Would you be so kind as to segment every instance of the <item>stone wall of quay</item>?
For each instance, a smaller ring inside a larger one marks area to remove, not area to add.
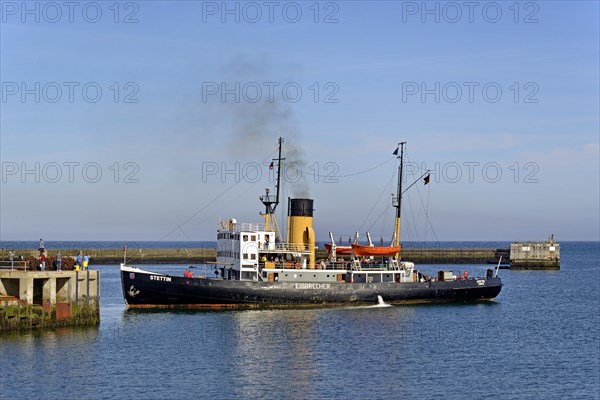
[[[99,306],[100,278],[99,271],[92,270],[80,271],[56,271],[8,270],[2,269],[0,273],[0,330],[15,330],[39,328],[51,328],[65,326],[89,326],[98,325],[100,320]]]

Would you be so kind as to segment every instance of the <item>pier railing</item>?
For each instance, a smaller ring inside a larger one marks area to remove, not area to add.
[[[28,261],[25,261],[18,260],[14,261],[0,261],[0,269],[6,269],[15,270],[13,269],[22,270],[28,270],[29,266],[28,265]]]

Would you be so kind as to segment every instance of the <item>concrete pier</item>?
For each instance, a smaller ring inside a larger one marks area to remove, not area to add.
[[[0,330],[20,329],[76,325],[93,325],[99,323],[99,296],[100,290],[99,271],[92,270],[80,271],[31,271],[5,270],[0,272]]]
[[[560,248],[559,244],[555,242],[552,235],[546,242],[515,242],[511,244],[510,255],[511,270],[560,270]]]

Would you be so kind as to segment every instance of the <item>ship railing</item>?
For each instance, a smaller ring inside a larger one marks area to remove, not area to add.
[[[239,223],[235,226],[234,230],[238,232],[248,232],[265,231],[265,224],[263,223]]]
[[[337,262],[327,263],[326,262],[324,270],[325,269],[337,270],[346,269],[346,270],[350,268],[350,263],[347,261],[335,261]]]
[[[308,245],[296,243],[263,243],[259,250],[262,252],[268,253],[270,252],[277,253],[294,252],[301,253],[305,253],[311,251]]]
[[[274,232],[273,228],[267,229],[265,223],[237,223],[231,227],[233,232],[260,232],[258,231],[267,232]],[[227,227],[223,230],[231,230]]]
[[[264,203],[276,203],[277,201],[277,196],[273,195],[263,195],[259,197],[260,201]]]
[[[230,223],[226,221],[223,221],[217,225],[218,231],[237,232],[248,232],[267,231],[264,223]],[[268,231],[273,231],[273,229],[269,229]]]
[[[260,262],[259,265],[259,269],[262,271],[278,270],[285,269],[309,269],[308,266],[299,261],[280,260],[276,261]],[[321,269],[317,264],[314,269]]]
[[[332,263],[326,263],[326,265],[323,269],[344,269],[360,271],[394,271],[409,270],[413,268],[407,268],[401,267],[397,265],[385,263],[358,263],[350,261],[337,261]]]

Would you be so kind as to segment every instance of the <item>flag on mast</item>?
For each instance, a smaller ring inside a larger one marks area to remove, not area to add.
[[[427,185],[430,181],[430,174],[428,174],[428,175],[424,177],[423,182],[424,180],[424,185]]]
[[[396,155],[397,157],[399,148],[398,146],[393,153],[393,155]]]
[[[274,162],[272,161],[269,166],[269,168],[271,171],[274,167]]]

